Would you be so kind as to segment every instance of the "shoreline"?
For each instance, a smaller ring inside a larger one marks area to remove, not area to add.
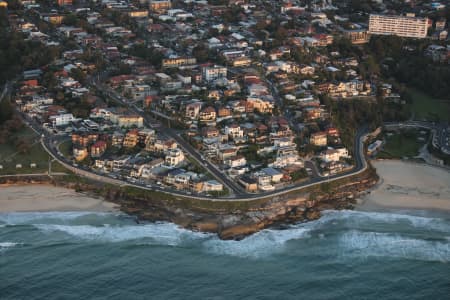
[[[8,184],[0,185],[0,213],[15,212],[36,212],[59,211],[81,211],[104,212],[118,212],[120,207],[116,204],[105,200],[99,197],[96,198],[91,195],[74,191],[73,189],[63,187],[59,187],[46,183],[36,183],[34,184]]]
[[[450,172],[446,169],[423,163],[398,160],[373,160],[371,162],[380,177],[379,182],[362,196],[357,199],[356,210],[371,211],[402,210],[423,211],[450,214]]]
[[[102,196],[89,185],[80,187],[43,181],[30,183],[22,182],[0,184],[0,213],[13,212],[31,212],[62,211],[123,212],[136,217],[143,221],[168,221],[190,230],[217,233],[221,239],[241,239],[265,228],[282,224],[309,221],[320,218],[320,211],[332,209],[353,209],[357,211],[378,212],[388,212],[412,214],[438,214],[446,216],[450,213],[450,172],[430,165],[394,160],[377,160],[371,162],[379,175],[379,180],[375,181],[372,174],[365,178],[360,178],[352,184],[345,184],[335,188],[333,193],[322,195],[312,198],[305,194],[283,199],[272,200],[267,203],[258,205],[253,208],[224,210],[195,207],[203,203],[191,203],[192,207],[180,206],[173,202],[152,198],[150,194],[134,195],[121,191],[103,191]]]

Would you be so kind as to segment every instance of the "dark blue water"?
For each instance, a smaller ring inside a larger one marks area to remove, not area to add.
[[[0,214],[0,299],[434,299],[450,299],[450,216],[434,217],[405,215],[396,213],[378,213],[345,211],[337,212],[331,211],[318,221],[295,225],[285,230],[265,230],[242,241],[221,241],[215,235],[189,232],[172,224],[135,224],[132,218],[119,214],[105,213],[54,212],[50,213],[18,213]]]

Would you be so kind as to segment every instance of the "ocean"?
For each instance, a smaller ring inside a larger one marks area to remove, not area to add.
[[[0,213],[0,299],[257,299],[450,299],[450,216],[444,214],[439,216],[416,212],[414,216],[406,212],[328,211],[317,221],[292,225],[282,229],[266,229],[241,241],[221,241],[216,235],[188,231],[169,223],[157,223],[137,224],[133,218],[120,213],[65,212],[25,213]]]

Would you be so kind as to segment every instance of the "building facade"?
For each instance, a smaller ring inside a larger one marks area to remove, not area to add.
[[[407,16],[399,16],[381,15],[371,14],[369,21],[369,33],[379,35],[396,35],[401,37],[420,38],[424,38],[427,36],[428,24],[428,18],[423,18]]]

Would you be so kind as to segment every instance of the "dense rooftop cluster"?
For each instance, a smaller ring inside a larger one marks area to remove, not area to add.
[[[94,171],[151,185],[168,186],[195,193],[225,192],[226,188],[204,169],[206,160],[248,192],[265,192],[288,186],[307,177],[326,177],[352,168],[352,145],[340,135],[350,132],[333,113],[337,104],[347,101],[377,103],[381,101],[401,106],[406,103],[399,87],[383,79],[381,68],[386,66],[375,63],[374,53],[366,50],[374,29],[369,27],[369,13],[399,16],[404,13],[417,13],[425,17],[445,8],[445,4],[416,1],[398,6],[396,1],[348,1],[235,1],[106,0],[92,2],[60,0],[56,3],[22,0],[26,14],[9,13],[9,22],[13,30],[24,33],[28,39],[44,45],[52,57],[51,63],[24,71],[16,100],[21,109],[55,135],[70,135],[70,158]],[[446,44],[447,34],[446,19],[427,19],[428,43],[421,55],[431,57],[435,62],[445,64],[449,61],[450,47]],[[203,163],[191,158],[186,147],[180,147],[175,136],[181,137],[200,153]]]

